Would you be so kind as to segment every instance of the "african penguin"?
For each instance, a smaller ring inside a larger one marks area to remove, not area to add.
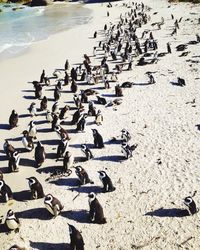
[[[83,238],[80,232],[72,225],[68,224],[69,228],[70,240],[70,249],[73,250],[84,250],[84,243]]]
[[[94,182],[90,180],[90,179],[85,169],[80,166],[76,166],[75,168],[75,172],[79,179],[80,183],[80,185],[84,185],[88,183],[93,184],[94,184]]]
[[[68,140],[64,138],[60,140],[57,148],[57,160],[65,155],[66,151],[68,148],[69,144],[69,140]]]
[[[94,157],[91,151],[87,145],[85,144],[81,144],[81,149],[83,153],[86,158],[86,160],[90,160],[90,159],[94,158]]]
[[[183,202],[184,202],[184,203],[188,208],[191,215],[193,215],[199,211],[199,209],[197,208],[195,203],[192,197],[190,196],[189,196],[185,198]]]
[[[125,158],[127,159],[132,157],[132,152],[137,148],[137,144],[131,146],[127,144],[129,143],[123,142],[122,143],[122,152]]]
[[[22,248],[17,245],[14,245],[10,247],[9,250],[27,250],[24,248]]]
[[[105,224],[106,222],[106,220],[104,216],[103,209],[96,197],[96,195],[92,192],[88,194],[89,200],[89,205],[90,209],[89,214],[89,221],[93,223],[101,224]]]
[[[82,116],[77,123],[77,126],[76,131],[84,132],[86,121],[86,119],[88,115],[87,114],[83,114]]]
[[[8,167],[10,172],[18,172],[19,170],[18,165],[19,167],[20,157],[20,156],[18,152],[16,151],[14,151],[11,155],[10,159],[9,157]]]
[[[66,151],[63,161],[63,165],[64,171],[65,171],[67,172],[69,168],[71,168],[73,166],[74,162],[74,157],[72,153],[73,152],[67,151]]]
[[[10,158],[15,150],[15,148],[10,144],[9,144],[8,140],[5,140],[5,142],[3,146],[4,152],[6,153],[7,157],[9,157]]]
[[[12,112],[9,118],[9,124],[11,129],[15,127],[17,127],[18,123],[18,119],[19,117],[15,110],[12,110]]]
[[[99,177],[103,185],[103,192],[110,192],[115,191],[116,188],[114,187],[110,178],[106,173],[105,171],[98,171],[99,175]]]
[[[7,202],[8,200],[13,199],[13,194],[11,188],[6,184],[4,180],[0,180],[0,200],[2,197],[3,202]]]
[[[33,118],[34,115],[35,117],[37,113],[36,103],[32,102],[28,110],[29,110],[30,114]]]
[[[67,130],[66,130],[59,125],[57,126],[55,126],[55,130],[57,134],[60,139],[64,138],[68,140],[70,140]]]
[[[102,137],[96,129],[92,129],[94,141],[94,146],[97,148],[103,148],[104,147],[103,138]]]
[[[29,151],[32,151],[34,148],[34,144],[32,139],[33,138],[28,135],[28,131],[26,130],[24,130],[22,134],[23,134],[22,141],[22,143],[25,149]]]
[[[48,97],[44,96],[40,103],[40,109],[43,111],[47,109],[47,98]]]
[[[121,133],[121,138],[123,142],[127,142],[131,139],[131,135],[130,134],[126,129],[122,129],[121,131],[122,135]]]
[[[34,121],[31,121],[28,126],[29,127],[28,132],[29,136],[34,138],[34,139],[38,138],[36,137],[37,133],[37,129],[35,124]]]
[[[53,215],[54,215],[54,218],[59,215],[61,211],[64,207],[58,199],[54,197],[50,194],[49,194],[45,196],[44,201],[45,206],[48,211]]]
[[[46,116],[46,120],[51,123],[53,120],[53,113],[48,110],[47,111]]]
[[[44,148],[39,140],[37,143],[37,145],[35,149],[35,159],[37,166],[38,167],[39,167],[44,163],[45,159],[45,152]]]
[[[43,188],[41,184],[37,179],[36,177],[30,177],[25,179],[29,180],[28,181],[29,186],[31,191],[31,199],[39,199],[44,197],[44,193]]]
[[[16,234],[18,232],[19,232],[20,225],[20,221],[19,220],[11,209],[7,212],[7,214],[6,218],[5,223],[9,230],[14,230]]]

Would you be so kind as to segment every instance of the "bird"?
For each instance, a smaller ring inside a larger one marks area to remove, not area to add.
[[[12,112],[9,118],[9,124],[11,129],[18,126],[18,122],[19,116],[15,110],[12,110]]]

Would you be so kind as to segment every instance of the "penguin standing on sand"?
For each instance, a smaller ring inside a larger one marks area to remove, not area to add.
[[[35,138],[33,139],[37,139],[36,134],[37,136],[37,129],[35,124],[34,121],[31,121],[28,126],[29,126],[29,128],[28,132],[29,136]]]
[[[15,233],[19,232],[20,225],[20,221],[19,220],[11,209],[7,212],[7,214],[6,218],[5,223],[9,230],[14,230]]]
[[[47,98],[45,95],[41,101],[40,105],[40,109],[43,111],[47,109]]]
[[[128,159],[132,157],[132,152],[137,148],[137,144],[131,146],[127,144],[129,143],[123,142],[122,143],[122,152],[125,158]]]
[[[24,130],[22,134],[23,134],[22,141],[22,143],[25,149],[29,151],[32,151],[34,148],[34,144],[32,138],[33,137],[30,137],[27,130]]]
[[[92,191],[91,194],[90,192],[88,196],[89,198],[89,205],[90,209],[89,214],[89,221],[93,223],[101,224],[105,224],[106,222],[106,220],[104,216],[103,209],[96,197],[96,196]]]
[[[15,150],[15,148],[7,141],[9,140],[5,140],[5,143],[3,145],[4,152],[5,152],[8,158],[10,158],[14,152]]]
[[[67,117],[67,113],[69,110],[70,109],[69,106],[65,105],[61,110],[59,115],[59,119],[62,120],[66,119]]]
[[[74,158],[73,154],[69,151],[66,151],[63,161],[63,167],[65,172],[67,172],[69,169],[70,168],[73,166],[74,162]]]
[[[122,89],[118,83],[115,87],[115,94],[118,98],[119,97],[123,96]]]
[[[59,113],[59,107],[58,102],[55,102],[52,107],[52,113],[57,114],[55,113]]]
[[[12,110],[12,112],[9,118],[9,124],[11,129],[15,127],[17,127],[18,123],[18,119],[19,117],[15,110]]]
[[[47,109],[46,120],[51,123],[53,120],[53,113],[48,110]]]
[[[77,126],[76,130],[79,132],[80,130],[80,132],[84,132],[86,121],[86,119],[88,115],[87,114],[83,114],[83,115],[79,120],[77,124]]]
[[[32,117],[37,115],[37,110],[35,101],[34,103],[33,101],[28,109],[30,113],[30,114]]]
[[[57,160],[65,155],[69,145],[69,140],[68,140],[64,138],[62,139],[61,139],[58,145],[57,150]]]
[[[59,126],[61,121],[60,120],[58,116],[56,115],[58,114],[53,114],[53,119],[51,125],[52,131],[54,131],[57,127],[58,126]]]
[[[80,166],[76,166],[75,169],[76,169],[75,172],[79,179],[80,185],[84,185],[88,183],[93,184],[94,184],[94,182],[90,180],[90,179],[85,169]]]
[[[130,134],[126,129],[122,129],[121,131],[122,135],[121,133],[121,138],[123,142],[127,142],[131,139],[131,135]]]
[[[38,178],[33,177],[29,177],[28,179],[27,177],[28,182],[31,192],[31,199],[39,199],[44,197],[44,193],[43,188],[41,184],[37,179]]]
[[[3,201],[6,202],[11,199],[13,199],[13,194],[11,188],[6,184],[4,180],[0,180],[0,199],[2,198]]]
[[[61,95],[59,88],[56,86],[54,92],[54,100],[57,101],[60,99]]]
[[[197,208],[195,203],[192,197],[190,196],[189,196],[185,198],[183,202],[184,202],[184,203],[187,207],[189,211],[189,214],[193,215],[199,211],[199,209]]]
[[[114,187],[110,178],[106,173],[105,171],[98,171],[99,175],[99,177],[103,185],[103,192],[110,192],[115,191],[116,188]]]
[[[95,118],[95,123],[98,125],[96,126],[102,125],[103,120],[103,116],[101,110],[98,110],[96,115]]]
[[[90,159],[94,158],[94,157],[91,151],[87,145],[85,144],[81,144],[81,149],[83,153],[86,158],[86,160],[90,160]]]
[[[69,228],[70,240],[70,249],[73,250],[84,250],[84,243],[83,238],[80,232],[73,226],[69,224],[68,223]]]
[[[97,148],[103,148],[104,147],[103,138],[102,137],[96,129],[92,129],[94,140],[94,146]]]
[[[40,78],[40,83],[44,83],[45,77],[45,70],[43,70],[41,75]]]
[[[70,140],[67,130],[66,130],[59,125],[54,127],[56,128],[53,130],[55,130],[57,134],[60,139],[64,138],[68,140]]]
[[[16,151],[14,151],[11,155],[10,159],[9,157],[8,167],[10,172],[18,172],[19,170],[18,165],[19,167],[20,157],[20,156],[18,152]]]
[[[39,82],[35,81],[33,83],[35,90],[35,97],[36,99],[40,99],[42,96],[42,86]]]
[[[45,152],[44,148],[39,140],[37,143],[37,145],[35,149],[35,159],[37,166],[38,167],[39,167],[44,163],[45,159]]]
[[[58,199],[54,197],[50,194],[49,194],[45,196],[44,201],[45,206],[48,211],[53,215],[54,215],[54,218],[59,215],[61,211],[64,207]]]

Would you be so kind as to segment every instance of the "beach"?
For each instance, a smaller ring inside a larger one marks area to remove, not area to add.
[[[43,69],[50,78],[55,69],[60,69],[62,76],[65,62],[68,58],[71,67],[80,65],[84,59],[83,54],[90,56],[92,66],[99,65],[102,59],[102,51],[97,51],[97,55],[93,57],[93,47],[98,47],[99,41],[105,40],[104,25],[119,22],[120,13],[125,14],[129,9],[123,3],[131,4],[125,1],[113,2],[113,8],[108,8],[106,3],[88,4],[84,7],[91,10],[91,18],[88,23],[76,26],[68,30],[52,35],[46,40],[36,42],[19,56],[0,61],[1,89],[0,103],[1,107],[0,135],[2,146],[6,138],[17,149],[22,150],[21,134],[33,119],[37,124],[38,132],[37,139],[44,145],[47,157],[41,168],[34,168],[34,151],[20,153],[21,158],[18,173],[7,173],[8,161],[2,149],[0,156],[0,170],[4,173],[4,179],[14,192],[14,199],[0,205],[0,213],[4,222],[7,211],[11,209],[18,214],[21,224],[19,233],[6,234],[0,231],[0,250],[6,250],[15,244],[28,249],[50,250],[56,249],[60,250],[69,249],[70,241],[68,223],[74,225],[82,234],[85,244],[85,249],[117,250],[142,249],[200,249],[199,228],[199,214],[183,217],[177,215],[175,210],[184,208],[183,199],[197,191],[194,199],[198,207],[200,203],[199,185],[200,181],[199,167],[200,161],[199,131],[197,126],[200,122],[198,107],[200,103],[198,88],[200,71],[199,66],[199,53],[200,43],[188,46],[188,55],[180,58],[181,52],[176,52],[176,46],[196,39],[195,34],[200,34],[200,27],[198,21],[200,6],[187,3],[173,4],[166,1],[153,1],[143,0],[144,4],[152,8],[147,13],[151,18],[147,23],[136,31],[139,38],[144,30],[152,31],[160,53],[167,51],[167,41],[171,44],[172,53],[158,58],[157,63],[137,67],[138,57],[133,58],[132,70],[118,74],[118,84],[128,81],[133,83],[132,88],[123,88],[122,105],[107,107],[97,104],[97,109],[101,109],[104,118],[102,126],[95,125],[93,117],[88,117],[84,134],[75,132],[76,126],[70,124],[75,107],[69,85],[64,86],[59,103],[60,107],[70,105],[69,116],[63,126],[70,133],[70,149],[78,160],[82,155],[79,144],[85,143],[93,146],[92,129],[97,129],[103,137],[105,144],[104,149],[91,148],[95,158],[85,162],[78,162],[74,165],[80,165],[86,169],[94,184],[88,184],[80,188],[73,184],[76,178],[73,168],[70,176],[49,182],[45,181],[52,169],[63,165],[62,160],[57,161],[55,156],[58,142],[58,137],[55,131],[50,131],[51,125],[46,122],[45,113],[40,111],[36,117],[30,117],[28,108],[34,100],[38,109],[41,101],[34,99],[34,90],[31,82],[39,79]],[[60,215],[54,219],[49,216],[42,199],[30,200],[28,183],[26,178],[34,176],[42,183],[45,194],[50,193],[61,201],[64,207]],[[87,222],[87,213],[89,209],[87,193],[95,192],[103,208],[107,223],[100,225]],[[130,159],[121,161],[120,131],[125,128],[131,133],[130,145],[138,144]],[[92,88],[109,100],[115,99],[115,83],[110,82],[111,89],[104,89],[103,83],[89,86],[78,84],[78,90]],[[116,190],[109,193],[101,193],[102,184],[99,179],[97,171],[105,170],[111,178]],[[18,128],[8,129],[8,119],[14,108],[20,116]],[[49,98],[48,109],[53,105],[53,91],[57,80],[52,79],[50,86],[44,88],[43,94]],[[176,36],[171,36],[174,22],[171,17],[172,13],[176,19],[183,18]],[[183,77],[186,83],[184,87],[174,85],[170,82],[176,82],[177,77]],[[148,84],[147,72],[153,72],[156,84]],[[161,21],[162,16],[165,24],[160,29],[150,24]],[[97,39],[92,37],[97,30]],[[96,100],[95,96],[91,96],[89,100]],[[115,64],[108,64],[112,70]],[[86,111],[89,104],[84,104]]]

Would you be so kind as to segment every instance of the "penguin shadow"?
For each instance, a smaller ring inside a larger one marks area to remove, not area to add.
[[[71,188],[68,190],[73,191],[75,191],[79,193],[88,193],[88,194],[92,192],[96,193],[94,194],[101,193],[102,193],[102,188],[98,186],[89,185],[91,186],[85,185],[81,185],[83,186]]]
[[[48,220],[53,218],[51,214],[48,212],[46,208],[34,208],[32,209],[26,210],[19,212],[16,213],[17,217],[25,219],[35,219],[44,220]]]
[[[88,160],[84,157],[80,156],[76,156],[74,160],[74,161],[76,164],[81,162],[85,162]]]
[[[47,167],[39,168],[35,171],[41,174],[42,173],[50,174],[55,172],[56,171],[61,171],[61,167],[55,166],[51,166]]]
[[[116,95],[111,93],[106,93],[108,94],[102,94],[103,97],[116,97]]]
[[[30,117],[30,114],[22,114],[18,116],[20,117],[18,118],[25,118]]]
[[[105,161],[118,162],[122,162],[124,159],[124,157],[120,155],[112,155],[110,156],[103,156],[95,158],[94,159],[94,160]]]
[[[30,200],[30,198],[31,194],[29,190],[25,190],[18,192],[14,192],[13,194],[14,200],[24,202]]]
[[[154,85],[154,83],[150,83],[144,82],[146,83],[132,83],[133,86],[143,86]]]
[[[8,234],[9,232],[9,230],[5,224],[0,224],[0,234],[3,233]]]
[[[42,129],[38,129],[37,132],[40,133],[46,133],[53,132],[51,128],[44,128]]]
[[[56,158],[56,153],[46,153],[46,158],[48,159],[52,159],[56,160],[57,156]]]
[[[8,124],[0,124],[0,130],[10,130],[10,125]]]
[[[10,173],[8,167],[0,167],[0,170],[3,174]],[[1,160],[1,159],[0,158],[0,160]]]
[[[174,86],[183,87],[185,86],[181,85],[177,82],[170,81],[170,83]]]
[[[43,120],[41,121],[35,121],[36,126],[37,125],[41,125],[49,122],[47,120]]]
[[[49,183],[54,184],[58,186],[66,186],[71,187],[78,188],[79,182],[77,178],[63,178],[61,179],[49,181]]]
[[[69,250],[71,249],[69,244],[67,243],[52,243],[42,242],[38,242],[28,241],[30,242],[30,246],[35,249],[42,250]]]
[[[28,167],[35,167],[35,165],[36,165],[34,160],[25,158],[21,158],[20,161],[19,165],[21,166]]]
[[[59,141],[60,140],[53,139],[55,140],[43,140],[40,142],[44,145],[53,145],[51,146],[55,145],[58,145]]]
[[[24,89],[26,90],[21,90],[21,92],[25,92],[30,93],[36,92],[34,90],[30,90]]]
[[[105,145],[118,144],[122,144],[122,140],[118,139],[114,137],[113,138],[106,142],[104,142]]]
[[[145,215],[145,216],[149,216],[164,217],[182,217],[189,216],[189,214],[188,210],[184,209],[174,208],[168,209],[162,208],[160,208],[151,212],[147,212]]]
[[[31,100],[36,99],[35,96],[24,95],[23,98],[26,99]]]
[[[0,155],[0,161],[4,161],[8,160],[8,157],[5,155]]]
[[[67,218],[67,219],[75,221],[81,223],[89,223],[88,216],[88,211],[83,209],[81,210],[77,210],[71,211],[73,210],[65,211],[61,212],[61,216]]]

